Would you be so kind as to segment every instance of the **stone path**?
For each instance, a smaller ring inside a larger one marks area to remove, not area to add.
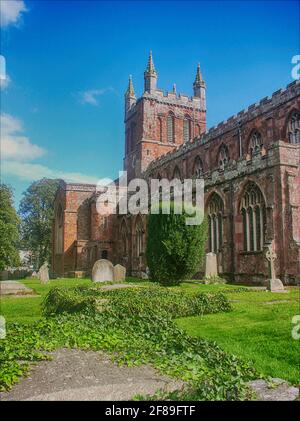
[[[29,377],[22,379],[11,391],[0,394],[0,400],[13,400],[48,401],[83,400],[87,401],[102,400],[131,400],[136,394],[152,395],[159,389],[170,391],[180,388],[183,383],[159,374],[156,370],[148,366],[128,367],[115,365],[104,353],[70,349],[61,349],[52,353],[54,360],[40,362],[31,371]]]
[[[272,381],[274,387],[270,387],[265,380],[256,380],[249,383],[250,387],[255,391],[257,396],[257,400],[268,401],[293,401],[297,399],[299,395],[299,389],[295,387],[289,386],[287,382],[281,379],[273,378]]]
[[[0,294],[1,296],[8,295],[25,295],[29,294],[33,295],[34,291],[26,286],[20,282],[16,281],[1,281],[0,284]]]

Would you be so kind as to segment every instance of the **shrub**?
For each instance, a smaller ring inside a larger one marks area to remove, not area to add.
[[[83,288],[77,288],[71,289],[59,287],[53,287],[48,293],[45,297],[43,301],[42,306],[43,314],[47,316],[51,315],[65,312],[72,313],[77,312],[88,309],[95,309],[95,299],[91,296],[86,296],[80,292]]]
[[[170,285],[179,284],[182,280],[190,278],[199,268],[204,256],[207,233],[207,224],[205,218],[201,224],[195,225],[186,225],[186,219],[187,215],[185,212],[181,214],[175,214],[173,205],[170,206],[170,214],[162,214],[160,206],[158,214],[150,213],[148,219],[148,232],[146,254],[151,279],[165,285]]]

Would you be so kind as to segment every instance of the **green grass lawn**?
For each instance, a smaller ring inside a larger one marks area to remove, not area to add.
[[[224,350],[236,355],[245,360],[251,361],[257,370],[263,374],[286,379],[295,384],[300,384],[300,342],[292,339],[291,332],[293,326],[291,320],[293,316],[300,313],[300,288],[291,288],[287,294],[272,293],[263,291],[233,292],[239,287],[235,285],[205,285],[194,282],[186,282],[177,287],[172,287],[189,293],[206,292],[224,292],[231,301],[233,312],[178,319],[177,324],[191,335],[216,341]],[[44,297],[51,287],[62,286],[73,287],[83,285],[91,285],[91,279],[71,279],[52,280],[44,285],[35,279],[20,280],[26,285],[34,290],[37,295],[36,297],[7,297],[1,299],[1,312],[8,322],[31,323],[41,317],[41,303]],[[138,284],[142,286],[153,284],[148,281],[128,278],[127,282]]]
[[[57,286],[72,287],[84,285],[91,285],[93,282],[89,279],[77,279],[65,278],[67,279],[50,280],[50,282],[46,284],[41,284],[39,280],[35,279],[24,279],[19,281],[31,289],[38,295],[35,297],[30,297],[22,296],[16,297],[12,296],[8,296],[4,298],[1,297],[0,304],[0,313],[5,316],[7,322],[32,323],[41,318],[41,303],[44,297],[51,288]]]
[[[177,322],[180,327],[186,330],[188,334],[216,341],[224,350],[236,355],[247,361],[251,361],[257,370],[263,374],[286,379],[295,384],[300,384],[300,343],[291,337],[291,331],[294,326],[291,321],[293,316],[300,313],[300,290],[292,287],[287,294],[272,293],[264,291],[258,292],[243,292],[235,293],[230,291],[229,285],[224,286],[220,285],[199,285],[193,288],[193,291],[210,291],[223,290],[231,301],[233,308],[232,312],[178,319]],[[180,288],[187,288],[184,284]]]

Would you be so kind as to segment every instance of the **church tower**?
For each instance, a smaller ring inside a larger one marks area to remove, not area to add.
[[[141,176],[151,162],[182,144],[190,141],[197,137],[206,130],[206,118],[205,83],[202,77],[199,64],[197,69],[196,78],[193,86],[195,94],[191,97],[177,92],[175,83],[171,90],[166,92],[157,87],[158,76],[154,64],[151,51],[144,75],[144,92],[140,98],[136,98],[133,87],[132,79],[130,76],[127,90],[125,94],[125,147],[124,168],[127,172],[128,180]]]

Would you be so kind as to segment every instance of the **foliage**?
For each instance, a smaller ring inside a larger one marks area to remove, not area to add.
[[[19,228],[19,219],[13,205],[13,194],[11,188],[6,185],[2,184],[0,187],[0,270],[3,270],[8,267],[11,266],[11,267],[18,266],[20,262],[19,258],[19,254],[17,248],[19,237],[18,226]]]
[[[42,304],[43,312],[46,315],[57,314],[65,312],[71,313],[75,312],[79,312],[83,310],[95,308],[95,299],[92,297],[85,297],[78,293],[78,289],[72,289],[57,287],[53,287],[49,292],[44,299]]]
[[[217,275],[210,275],[212,276],[208,276],[204,277],[205,284],[225,284],[227,281],[223,278]]]
[[[218,307],[229,309],[226,298],[220,295],[206,294],[193,295],[174,292],[164,288],[159,288],[154,292],[155,287],[125,290],[102,291],[98,289],[82,287],[76,290],[75,294],[86,298],[97,295],[97,299],[109,299],[109,304],[101,313],[87,308],[83,311],[71,314],[65,313],[39,321],[30,325],[9,324],[6,339],[0,342],[0,363],[7,361],[3,372],[1,363],[0,375],[1,389],[8,389],[15,380],[16,369],[26,373],[26,368],[19,361],[37,361],[49,357],[43,352],[62,347],[68,347],[107,351],[115,361],[129,365],[152,364],[162,372],[185,381],[190,393],[197,399],[243,399],[247,396],[245,383],[248,379],[257,378],[257,373],[251,367],[220,349],[217,344],[203,339],[190,337],[174,323],[174,317],[195,312],[216,312]],[[187,307],[194,301],[192,311]],[[174,302],[174,311],[170,306]],[[208,304],[209,299],[215,304]],[[163,294],[160,303],[158,298]]]
[[[51,245],[52,223],[54,215],[53,203],[58,186],[60,180],[55,180],[43,178],[41,180],[33,182],[23,194],[23,197],[20,203],[19,213],[22,219],[21,226],[21,235],[22,247],[32,252],[34,265],[37,269],[46,261],[50,262],[51,252]]]
[[[147,242],[146,254],[147,262],[150,272],[150,278],[164,285],[172,285],[177,284],[184,280],[189,278],[197,272],[204,256],[206,238],[207,236],[207,224],[205,218],[201,224],[195,225],[186,225],[186,218],[189,213],[174,214],[174,205],[170,205],[170,214],[162,214],[162,208],[163,204],[161,202],[158,213],[150,213],[148,217]]]
[[[92,311],[96,311],[100,300],[109,299],[109,305],[116,309],[120,318],[126,316],[135,317],[145,312],[155,313],[176,318],[189,316],[215,313],[221,311],[230,311],[231,307],[226,297],[221,293],[212,294],[200,293],[193,295],[188,294],[178,291],[171,291],[161,287],[154,287],[130,289],[126,291],[122,290],[115,290],[108,292],[102,291],[98,288],[79,287],[72,290],[57,287],[50,290],[43,302],[43,313],[46,315],[58,314],[64,312],[72,313],[88,309]]]

